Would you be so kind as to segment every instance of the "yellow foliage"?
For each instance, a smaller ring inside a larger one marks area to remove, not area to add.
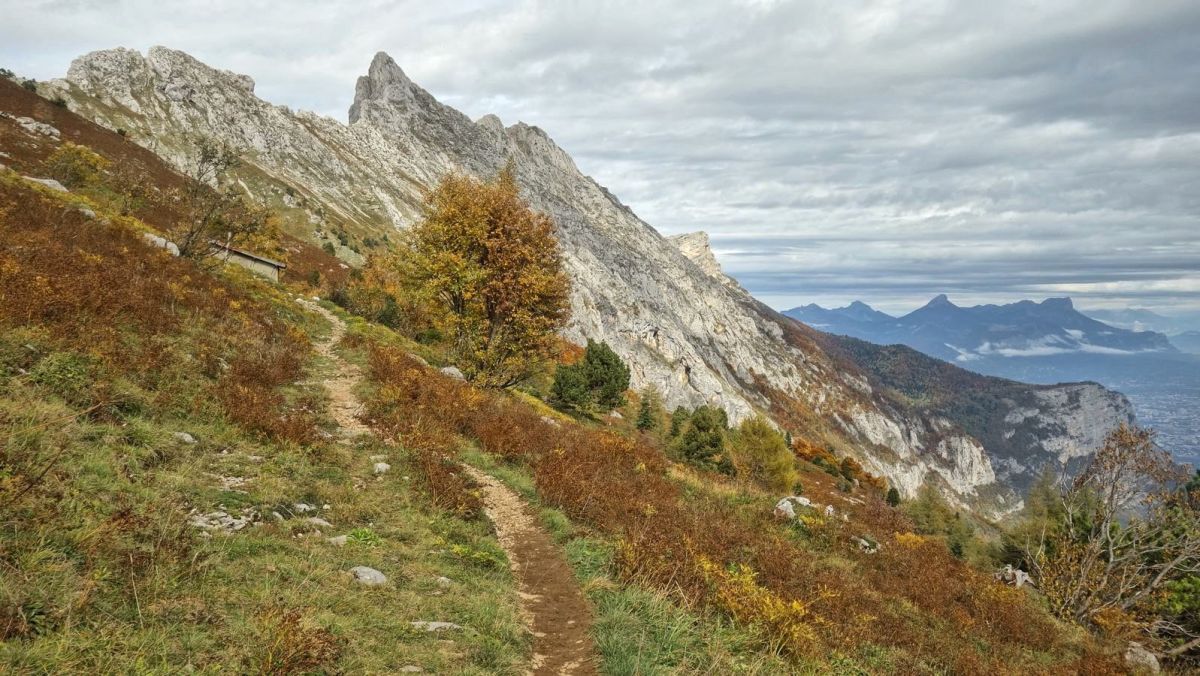
[[[696,560],[702,574],[712,587],[719,605],[739,622],[757,626],[764,630],[773,642],[792,653],[802,654],[812,651],[816,637],[813,626],[815,619],[808,604],[797,599],[787,600],[757,583],[755,572],[750,567],[739,564],[726,569],[703,556]]]
[[[900,545],[911,548],[915,548],[920,546],[926,542],[929,539],[923,536],[910,532],[900,533],[895,534],[896,543]]]

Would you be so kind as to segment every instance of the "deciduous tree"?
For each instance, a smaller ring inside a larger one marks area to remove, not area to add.
[[[395,260],[410,289],[429,304],[432,325],[449,340],[453,359],[469,380],[486,387],[510,387],[528,378],[556,349],[556,332],[564,326],[569,314],[569,279],[564,271],[551,217],[532,210],[520,195],[511,165],[494,180],[485,182],[461,175],[449,175],[427,196],[424,218],[405,233]]]

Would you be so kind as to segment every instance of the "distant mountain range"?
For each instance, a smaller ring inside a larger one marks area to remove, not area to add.
[[[1185,330],[1170,336],[1147,328],[1152,326],[1175,332],[1189,321],[1170,318],[1145,310],[1095,311],[1123,326],[1102,322],[1077,310],[1070,298],[1049,298],[1039,303],[1027,300],[1005,305],[958,306],[941,294],[922,307],[897,318],[858,301],[844,307],[828,309],[812,304],[785,311],[786,315],[822,331],[884,345],[904,345],[979,373],[1039,384],[1094,381],[1127,394],[1136,407],[1139,420],[1158,429],[1161,443],[1185,459],[1200,460],[1200,350],[1200,331]]]
[[[826,332],[850,336],[881,344],[904,344],[930,355],[961,364],[987,357],[1032,357],[1075,353],[1102,354],[1172,353],[1178,351],[1163,333],[1122,329],[1093,319],[1077,311],[1070,298],[1050,298],[1041,302],[1025,301],[1004,305],[957,306],[943,294],[934,298],[924,306],[900,317],[893,317],[859,301],[842,308],[826,309],[814,304],[787,310],[785,314]]]

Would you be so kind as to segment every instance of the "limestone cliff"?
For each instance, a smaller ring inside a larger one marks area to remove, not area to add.
[[[997,467],[1012,455],[1003,443],[991,445],[966,431],[954,417],[888,396],[855,362],[830,356],[812,331],[764,307],[720,270],[703,234],[668,241],[586,174],[539,128],[522,123],[506,126],[491,114],[474,122],[419,87],[384,53],[377,54],[357,84],[348,124],[307,112],[295,112],[257,98],[251,78],[212,68],[181,52],[155,46],[146,55],[118,48],[77,58],[65,78],[50,85],[75,110],[108,127],[126,129],[130,137],[179,166],[187,162],[191,135],[216,137],[244,150],[246,162],[236,176],[249,193],[284,213],[291,231],[326,242],[334,228],[373,238],[414,222],[423,191],[451,171],[491,177],[511,158],[526,199],[554,218],[573,282],[571,340],[604,339],[630,364],[635,388],[657,387],[669,406],[721,405],[735,421],[758,409],[770,412],[783,426],[824,439],[857,456],[911,495],[923,481],[938,481],[957,499],[993,511],[1011,509],[1018,500],[1010,485],[997,481]],[[1070,423],[1051,396],[1036,414],[1059,425],[1056,436],[1042,440],[1046,450],[1090,445],[1093,434]],[[341,247],[338,253],[353,261],[353,253]]]

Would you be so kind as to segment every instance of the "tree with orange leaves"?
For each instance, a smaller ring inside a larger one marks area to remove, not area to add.
[[[530,377],[536,366],[552,355],[556,345],[555,336],[569,318],[569,280],[564,271],[551,217],[532,210],[520,196],[511,164],[493,180],[485,182],[464,175],[449,175],[427,196],[424,218],[406,233],[395,261],[410,291],[429,307],[429,321],[449,342],[454,361],[468,379],[484,387],[510,387]]]

